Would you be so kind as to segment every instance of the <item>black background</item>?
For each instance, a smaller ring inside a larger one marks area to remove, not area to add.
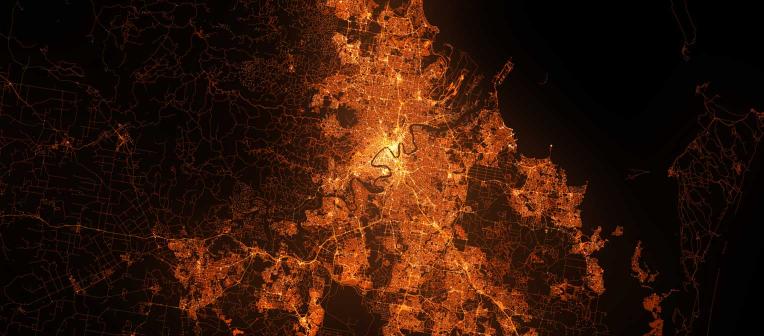
[[[761,13],[753,3],[691,2],[686,7],[696,27],[697,39],[686,60],[681,55],[683,36],[669,1],[607,1],[565,2],[533,1],[425,1],[427,19],[441,30],[438,39],[468,53],[488,77],[497,72],[509,57],[516,65],[499,91],[501,111],[508,126],[515,130],[520,151],[528,156],[545,157],[553,143],[552,159],[567,171],[571,184],[589,183],[583,208],[584,226],[602,226],[606,232],[619,224],[625,227],[623,239],[613,238],[599,257],[606,265],[606,293],[600,305],[614,334],[640,334],[646,331],[643,318],[634,313],[642,294],[624,285],[629,281],[628,258],[637,239],[643,241],[647,263],[660,271],[664,286],[679,279],[676,183],[667,176],[668,167],[700,129],[695,117],[703,112],[703,99],[695,94],[696,86],[709,81],[711,93],[720,95],[720,103],[736,113],[764,109],[763,54],[764,29],[757,18]],[[712,291],[716,268],[721,268],[715,304],[701,309],[713,312],[710,327],[705,319],[696,326],[695,334],[745,334],[758,329],[758,311],[763,298],[760,284],[762,222],[760,192],[763,183],[760,152],[749,170],[740,207],[723,229],[728,246],[723,258],[710,260],[706,286]],[[632,168],[651,172],[632,180],[625,179]],[[686,20],[683,25],[690,38],[692,32]],[[685,15],[679,2],[678,15]]]

